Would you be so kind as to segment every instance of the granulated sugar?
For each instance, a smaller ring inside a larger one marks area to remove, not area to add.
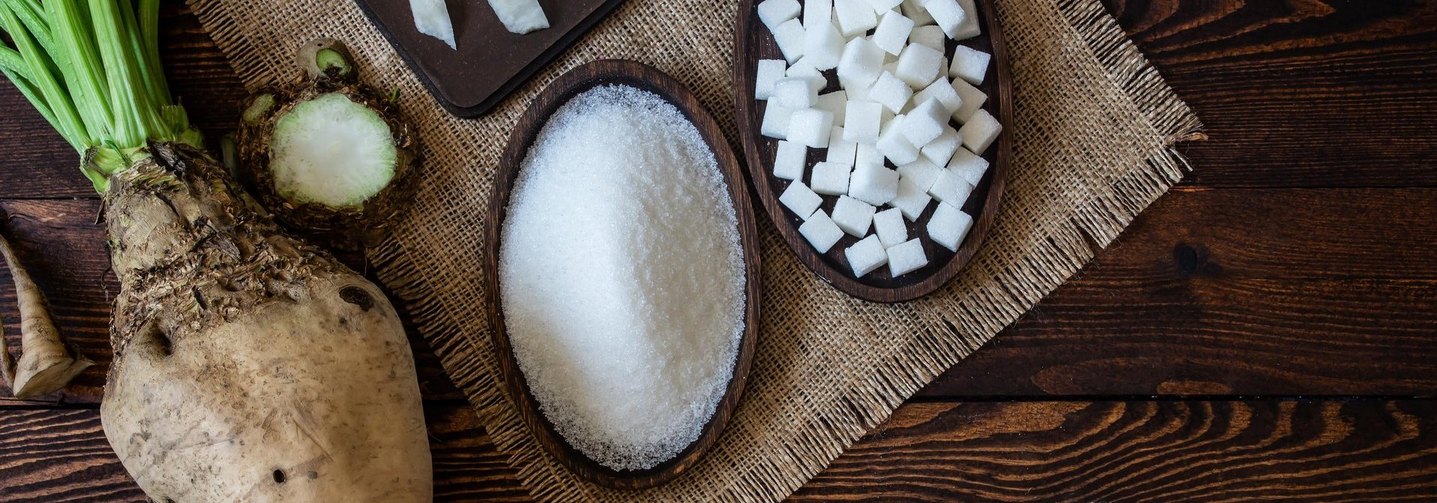
[[[503,227],[500,262],[501,295],[508,334],[522,372],[544,415],[570,444],[601,465],[620,470],[645,470],[673,457],[694,441],[715,410],[731,377],[744,321],[744,267],[734,208],[713,155],[695,127],[672,105],[653,93],[620,84],[586,90],[559,109],[544,127],[521,167]]]

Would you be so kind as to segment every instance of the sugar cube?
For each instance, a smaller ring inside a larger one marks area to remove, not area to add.
[[[795,18],[783,22],[772,32],[776,43],[787,61],[791,64],[797,61],[803,54],[805,35],[801,22]]]
[[[925,0],[924,7],[936,22],[950,38],[956,38],[960,27],[967,18],[967,14],[956,0]]]
[[[810,184],[813,191],[819,194],[828,195],[839,195],[847,193],[849,187],[850,169],[843,165],[824,162],[818,162],[812,169]]]
[[[802,17],[803,25],[807,28],[823,23],[833,23],[833,0],[805,0],[802,7],[803,9]]]
[[[810,86],[807,78],[801,77],[786,77],[776,81],[770,99],[770,103],[797,109],[812,107],[816,104],[817,95]]]
[[[932,48],[943,53],[946,37],[941,28],[937,26],[929,25],[927,26],[915,26],[909,36],[908,43],[922,45]]]
[[[773,171],[775,177],[788,180],[802,180],[806,164],[807,150],[806,146],[786,140],[779,140],[776,150]]]
[[[832,22],[820,22],[813,25],[805,24],[805,37],[804,56],[817,70],[826,70],[835,68],[840,60],[846,39],[839,32]]]
[[[955,173],[959,175],[971,184],[976,186],[982,178],[989,166],[989,162],[985,159],[973,153],[965,148],[959,148],[954,154],[951,160],[947,165],[947,170]]]
[[[907,140],[902,133],[899,126],[905,116],[900,115],[885,123],[876,144],[877,149],[896,166],[911,163],[919,158],[919,150]]]
[[[919,26],[930,25],[934,22],[932,18],[922,6],[923,0],[903,0],[899,8],[903,14],[913,20]]]
[[[977,110],[958,131],[964,146],[974,153],[980,154],[984,152],[1000,134],[1002,126],[987,110]]]
[[[932,163],[926,159],[920,158],[911,163],[902,165],[897,168],[897,172],[903,177],[908,179],[916,186],[926,192],[936,181],[942,171],[942,168]]]
[[[961,175],[947,170],[943,170],[928,191],[936,200],[961,208],[970,195],[973,189],[973,185],[969,184]]]
[[[878,78],[869,91],[869,98],[880,103],[891,112],[898,113],[902,111],[913,93],[907,84],[885,70]]]
[[[991,58],[991,54],[960,45],[955,48],[949,72],[951,78],[960,78],[976,86],[983,82]]]
[[[914,26],[914,22],[896,11],[887,11],[880,21],[872,36],[872,41],[889,54],[896,55],[901,53]]]
[[[885,61],[882,67],[882,71],[890,74],[896,72],[897,66],[897,59],[887,55]]]
[[[822,197],[815,193],[806,185],[800,181],[793,181],[780,196],[779,200],[782,205],[792,211],[802,219],[806,219],[816,211],[822,203]]]
[[[842,124],[846,116],[845,112],[848,99],[846,91],[841,90],[819,95],[815,107],[830,112],[833,116],[833,122],[836,124]]]
[[[948,124],[950,113],[935,99],[929,99],[915,107],[906,114],[904,122],[900,125],[900,129],[904,136],[915,146],[926,146],[941,135]]]
[[[866,235],[876,210],[875,206],[845,195],[840,195],[834,206],[831,218],[843,231],[855,237],[862,237]]]
[[[883,60],[885,52],[871,41],[863,37],[857,37],[849,41],[845,46],[837,68],[837,76],[843,81],[859,86],[868,86],[874,82],[882,71]],[[863,0],[837,0],[841,2],[860,2]]]
[[[868,96],[872,82],[865,84],[860,84],[849,79],[846,79],[840,76],[838,79],[840,85],[850,101],[872,101]]]
[[[877,15],[866,0],[834,0],[834,14],[838,21],[838,25],[843,36],[851,36],[863,33],[877,26]]]
[[[801,13],[801,6],[797,0],[764,0],[757,5],[757,14],[762,22],[771,32],[776,34],[780,25],[789,20],[796,18]]]
[[[878,15],[882,15],[887,12],[891,12],[898,8],[902,1],[903,0],[867,0],[870,6]]]
[[[848,195],[856,199],[872,205],[881,205],[889,202],[897,195],[899,175],[896,171],[877,164],[860,164],[855,167],[848,188]]]
[[[820,253],[825,253],[843,237],[844,233],[831,219],[828,215],[821,210],[816,210],[799,228],[799,233]]]
[[[849,168],[853,167],[856,159],[856,143],[843,139],[843,134],[844,128],[840,126],[836,126],[831,129],[828,147],[826,153],[826,162],[842,165]]]
[[[785,60],[775,60],[765,59],[759,61],[756,68],[755,86],[754,88],[756,100],[766,100],[770,98],[776,81],[784,77],[787,67]]]
[[[775,100],[769,100],[766,105],[761,125],[761,134],[766,137],[785,140],[790,119],[796,109],[781,105]]]
[[[962,104],[962,100],[948,80],[944,78],[939,78],[919,92],[915,93],[911,101],[914,105],[918,104],[929,99],[935,99],[939,101],[950,116],[960,108]]]
[[[965,16],[964,21],[959,24],[957,29],[952,38],[959,41],[975,37],[981,35],[981,29],[978,22],[977,12],[974,0],[958,0],[958,2],[963,9]]]
[[[858,143],[872,143],[877,141],[881,131],[882,104],[863,101],[854,101],[850,99],[845,106],[844,139]]]
[[[795,111],[791,117],[785,139],[812,148],[827,148],[829,138],[833,125],[832,114],[828,111],[811,108],[803,108]]]
[[[858,143],[856,146],[855,165],[864,164],[883,165],[884,159],[881,153],[877,150],[875,145],[871,143]]]
[[[913,44],[905,47],[899,57],[894,74],[914,89],[922,89],[935,80],[942,73],[943,53],[925,45]]]
[[[929,263],[919,239],[915,238],[885,249],[888,256],[888,264],[891,276],[897,277],[925,266]]]
[[[928,235],[934,242],[952,251],[956,252],[972,225],[972,217],[954,206],[947,203],[939,203],[927,225]]]
[[[855,276],[860,278],[886,264],[888,260],[886,250],[876,236],[868,236],[852,245],[845,250],[845,256]]]
[[[907,177],[900,177],[898,191],[896,197],[887,204],[899,211],[908,220],[916,221],[932,200],[931,196]]]
[[[987,95],[983,92],[965,81],[961,79],[956,79],[951,82],[951,86],[961,99],[961,105],[954,113],[953,118],[961,122],[967,122],[974,113],[981,108],[987,99]]]
[[[960,138],[957,131],[945,124],[941,134],[935,139],[920,148],[920,152],[923,157],[937,166],[942,166],[948,163],[960,146]]]
[[[821,71],[815,68],[807,56],[801,58],[788,67],[785,73],[785,77],[794,78],[806,78],[811,80],[810,87],[813,87],[815,92],[821,89],[826,83]]]
[[[901,210],[896,207],[877,212],[873,217],[873,225],[876,236],[884,247],[897,245],[908,239],[907,228]]]

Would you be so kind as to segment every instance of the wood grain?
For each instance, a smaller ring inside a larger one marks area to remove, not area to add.
[[[1264,500],[1351,501],[1397,500],[1430,501],[1437,493],[1437,403],[1429,400],[1274,401],[1180,401],[936,403],[905,405],[886,423],[867,436],[796,493],[794,501],[922,500],[927,501],[1243,501]]]
[[[767,215],[799,260],[822,279],[844,293],[868,301],[890,303],[914,300],[937,290],[959,273],[980,248],[1001,206],[1012,149],[1011,133],[1003,132],[981,156],[991,164],[961,209],[973,218],[972,227],[955,253],[929,239],[921,240],[927,265],[894,278],[885,266],[856,279],[846,257],[846,249],[860,239],[846,234],[826,252],[820,253],[797,231],[808,215],[797,215],[780,203],[779,198],[792,182],[772,175],[778,141],[761,135],[762,117],[768,104],[761,105],[753,98],[758,61],[762,59],[784,59],[770,31],[762,25],[757,14],[757,0],[747,0],[739,3],[735,42],[734,86],[735,114],[750,179]],[[962,41],[945,39],[947,54],[960,44],[991,54],[993,70],[979,87],[989,97],[982,108],[996,117],[1000,124],[1013,124],[1013,92],[1006,45],[994,12],[992,0],[977,0],[978,16],[982,25],[982,35]],[[903,220],[909,236],[927,236],[926,227],[938,205],[931,205],[914,221]],[[828,81],[822,93],[839,91],[840,87],[835,72],[824,73]],[[805,165],[810,166],[822,160],[825,149],[809,149]],[[825,197],[820,209],[831,215],[837,198]]]
[[[677,80],[651,66],[628,60],[597,60],[572,69],[547,86],[536,97],[513,128],[498,168],[486,221],[504,223],[513,186],[531,146],[557,110],[578,95],[599,85],[621,84],[651,92],[671,103],[692,123],[709,148],[724,179],[737,219],[736,224],[744,261],[745,290],[744,329],[728,385],[710,418],[694,441],[673,458],[646,470],[615,470],[595,462],[569,444],[540,411],[512,351],[501,306],[499,263],[503,225],[487,225],[484,258],[484,281],[492,338],[505,388],[533,435],[548,454],[580,477],[611,488],[632,489],[651,487],[671,480],[691,468],[717,440],[739,404],[759,334],[759,307],[761,303],[761,261],[753,206],[742,168],[717,123],[693,94]]]

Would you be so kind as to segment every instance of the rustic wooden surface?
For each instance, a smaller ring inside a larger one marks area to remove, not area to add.
[[[1226,500],[1291,499],[1320,500],[1437,499],[1437,175],[1437,3],[1393,0],[1387,2],[1106,0],[1110,10],[1206,124],[1210,140],[1184,147],[1196,168],[1085,269],[973,356],[949,371],[797,493],[796,499]],[[65,393],[34,402],[0,401],[0,501],[139,501],[142,497],[102,439],[96,407],[107,355],[108,292],[115,290],[95,217],[99,205],[77,171],[75,157],[6,84],[0,87],[0,200],[0,224],[55,305],[60,326],[101,364]],[[415,341],[433,442],[438,493],[443,500],[526,500],[525,494],[423,344]],[[225,128],[243,91],[193,18],[169,4],[162,24],[169,77],[202,128]],[[0,319],[14,342],[17,321],[8,273],[0,273]]]

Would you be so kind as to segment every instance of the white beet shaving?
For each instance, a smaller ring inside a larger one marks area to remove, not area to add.
[[[643,470],[672,458],[697,439],[723,395],[730,380],[744,323],[744,266],[733,205],[714,157],[694,125],[674,106],[651,92],[612,84],[585,91],[560,108],[546,124],[521,167],[502,231],[499,273],[506,326],[517,361],[542,412],[571,445],[598,463],[617,470]]]

